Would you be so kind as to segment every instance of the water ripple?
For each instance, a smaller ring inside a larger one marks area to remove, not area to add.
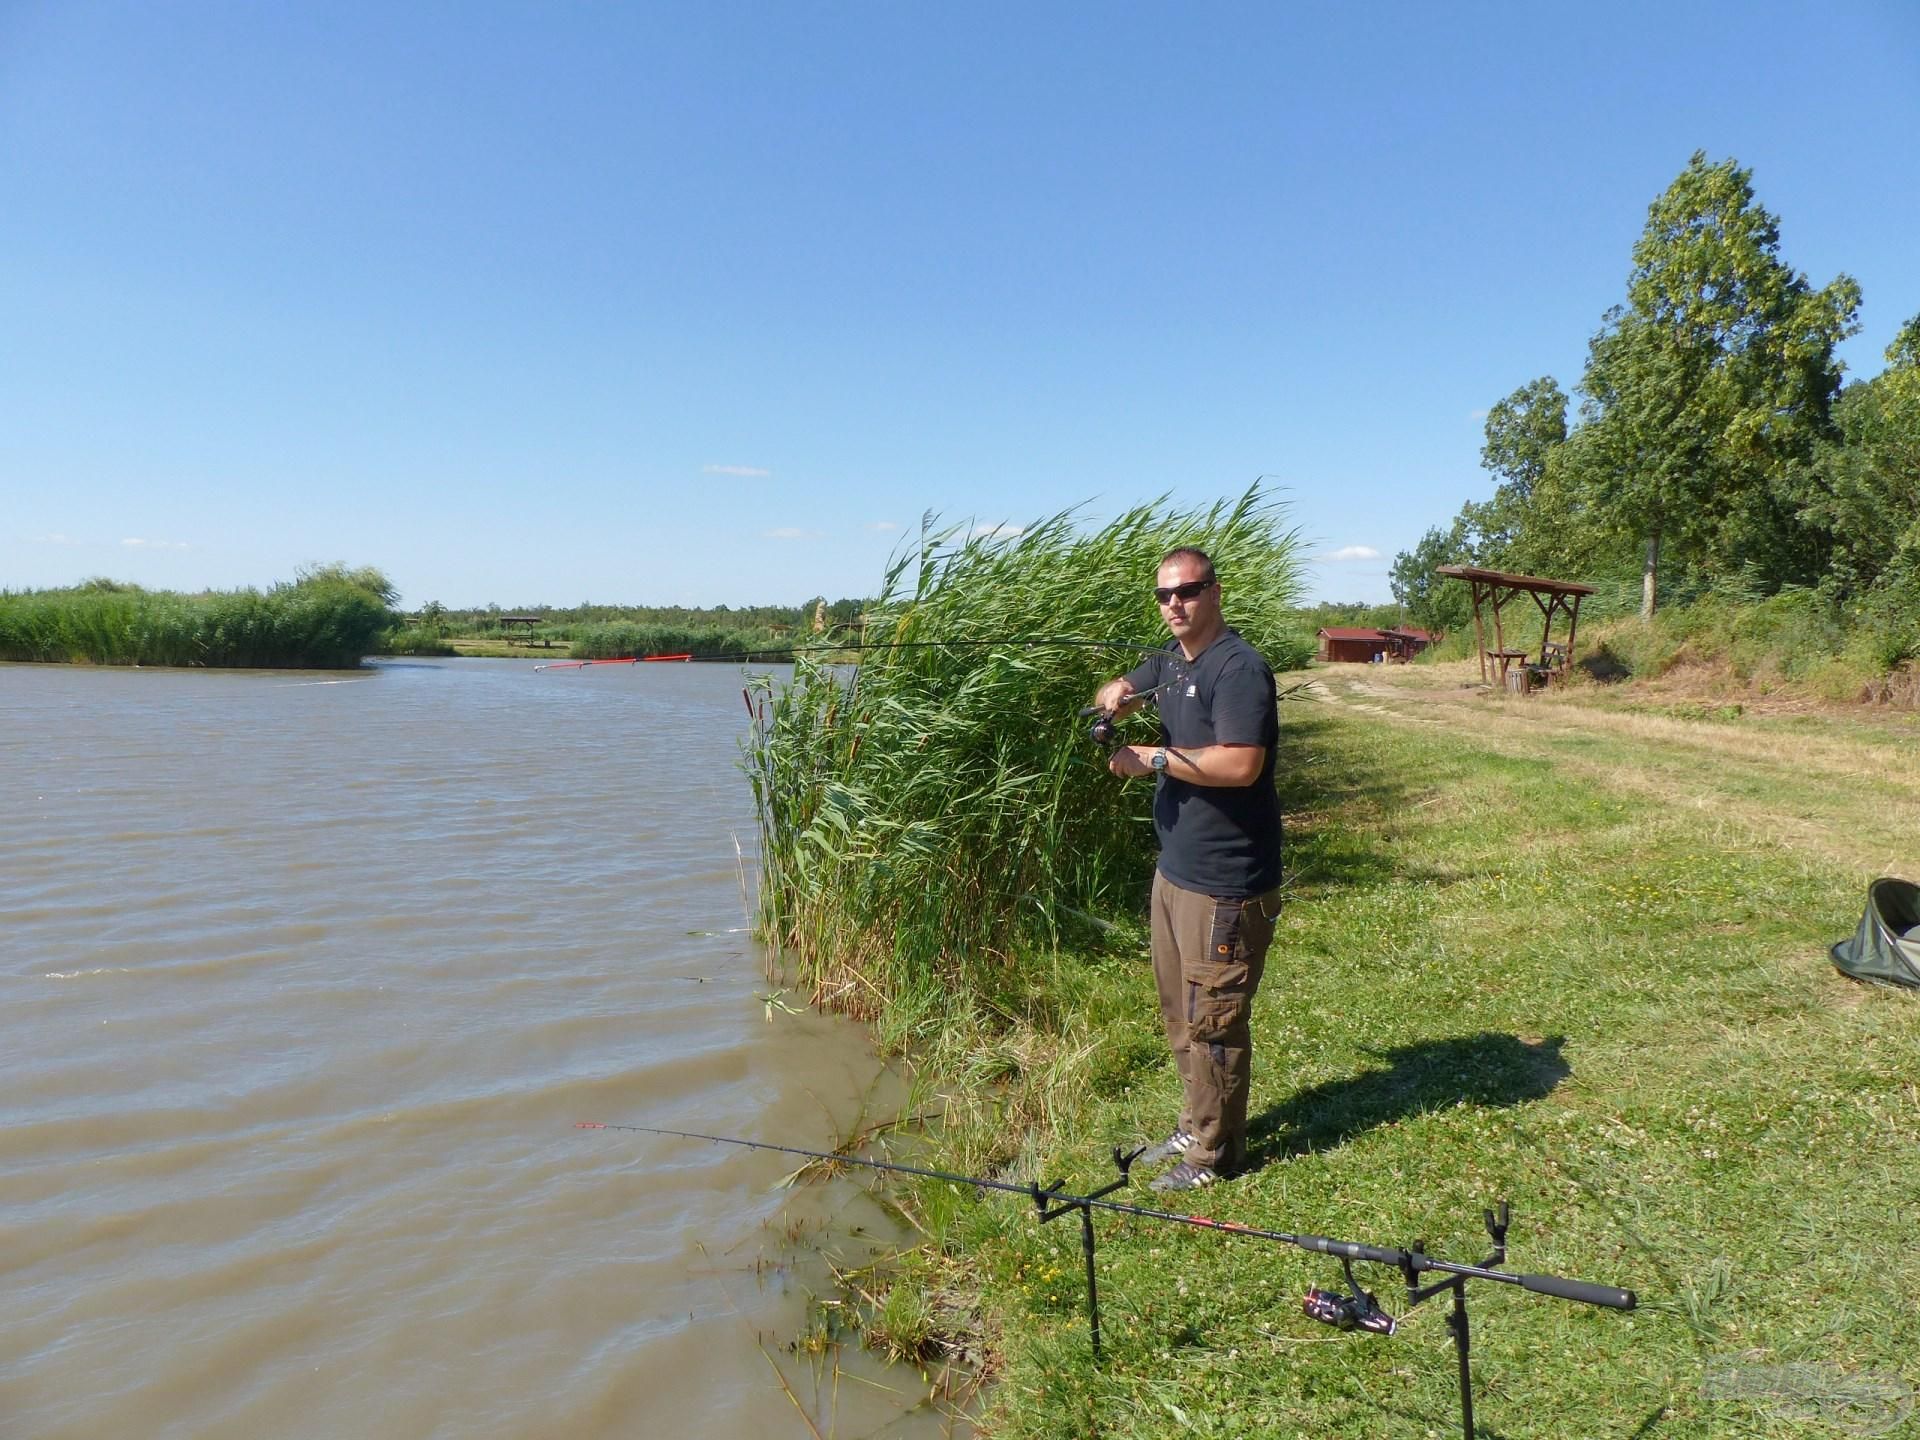
[[[760,959],[743,927],[741,848],[751,840],[750,797],[737,769],[739,674],[705,667],[561,678],[508,662],[386,665],[351,678],[21,667],[0,683],[0,776],[34,778],[0,804],[0,995],[0,1265],[12,1302],[0,1316],[0,1405],[10,1437],[129,1435],[187,1437],[756,1435],[793,1426],[791,1403],[769,1377],[757,1335],[799,1329],[806,1297],[768,1223],[790,1202],[779,1157],[573,1130],[575,1119],[656,1121],[820,1145],[849,1123],[878,1071],[859,1030],[808,1014],[766,1022]],[[821,1213],[884,1231],[856,1185],[838,1180]]]

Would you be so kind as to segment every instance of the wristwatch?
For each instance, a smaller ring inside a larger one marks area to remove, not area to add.
[[[1152,770],[1158,773],[1164,773],[1168,766],[1168,751],[1164,748],[1156,748],[1150,757],[1149,763]]]

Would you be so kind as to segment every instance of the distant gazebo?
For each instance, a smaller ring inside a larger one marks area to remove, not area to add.
[[[1572,666],[1580,598],[1595,593],[1591,586],[1575,582],[1460,565],[1438,566],[1437,575],[1464,581],[1470,586],[1482,682],[1507,686],[1510,669],[1517,661],[1523,676],[1564,677]],[[1538,658],[1530,664],[1527,650],[1507,648],[1501,611],[1509,601],[1523,592],[1531,597],[1544,618]],[[1491,611],[1494,643],[1490,649],[1487,644],[1482,604]],[[1555,623],[1564,616],[1565,640],[1554,640]]]
[[[535,643],[532,634],[536,627],[543,623],[544,617],[536,615],[503,615],[498,618],[502,634],[507,644],[511,645],[523,643],[531,648]],[[517,638],[516,631],[525,631],[525,640]]]

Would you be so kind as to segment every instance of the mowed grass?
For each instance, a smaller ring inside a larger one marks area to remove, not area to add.
[[[1480,1433],[1496,1436],[1825,1435],[1895,1417],[1886,1404],[1846,1410],[1862,1383],[1920,1383],[1920,1259],[1910,1242],[1920,1211],[1920,996],[1859,987],[1832,970],[1826,946],[1854,929],[1873,873],[1920,874],[1920,811],[1911,762],[1890,778],[1884,764],[1917,731],[1806,714],[1708,725],[1630,713],[1596,693],[1526,700],[1472,694],[1446,673],[1318,670],[1320,701],[1282,707],[1291,894],[1255,1012],[1254,1170],[1231,1184],[1169,1206],[1269,1228],[1325,1234],[1476,1263],[1487,1250],[1481,1207],[1512,1200],[1509,1266],[1635,1288],[1641,1309],[1621,1315],[1481,1282],[1470,1288]],[[1303,1288],[1341,1284],[1337,1265],[1295,1249],[1111,1216],[1097,1220],[1107,1364],[1089,1360],[1076,1219],[1041,1227],[1019,1202],[926,1183],[901,1195],[928,1242],[893,1278],[924,1298],[875,1324],[900,1351],[936,1355],[946,1334],[981,1335],[997,1358],[984,1425],[1011,1435],[1457,1435],[1454,1357],[1440,1298],[1410,1313],[1393,1339],[1335,1334],[1300,1315]],[[1165,1133],[1179,1092],[1159,1034],[1141,924],[1126,919],[1099,953],[1031,958],[1028,1008],[998,1028],[959,1018],[945,1042],[920,1053],[925,1103],[948,1117],[918,1154],[945,1164],[1088,1189],[1112,1176],[1108,1150]],[[1397,1314],[1398,1274],[1363,1265],[1359,1277]],[[1708,1383],[1733,1365],[1752,1378],[1738,1398]]]

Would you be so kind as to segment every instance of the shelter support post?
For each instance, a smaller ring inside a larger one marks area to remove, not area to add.
[[[1469,581],[1473,613],[1476,649],[1479,659],[1481,683],[1488,683],[1487,649],[1482,618],[1482,606],[1483,592],[1481,584],[1478,580]]]

